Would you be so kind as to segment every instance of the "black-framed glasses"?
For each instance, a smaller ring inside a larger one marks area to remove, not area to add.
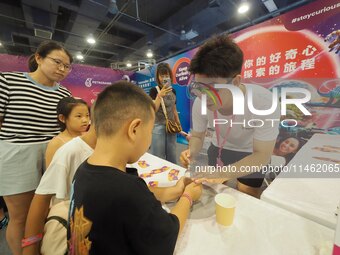
[[[70,72],[72,69],[72,65],[68,64],[64,64],[61,60],[47,56],[46,57],[50,59],[56,64],[59,69],[62,68],[64,68],[64,70]]]

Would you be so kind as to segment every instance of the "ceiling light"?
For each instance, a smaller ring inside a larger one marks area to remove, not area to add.
[[[77,54],[76,57],[78,60],[83,60],[84,58],[85,57],[81,54]]]
[[[131,66],[132,68],[132,65],[129,61],[126,65],[126,67],[130,68]]]
[[[148,50],[146,54],[147,58],[152,58],[153,56],[153,52],[150,50]]]
[[[263,4],[265,5],[269,12],[273,12],[278,10],[278,8],[274,1],[272,0],[262,0]]]
[[[87,38],[87,42],[90,44],[95,44],[96,42],[96,41],[92,35],[91,35]]]
[[[114,15],[118,13],[119,11],[118,7],[117,6],[116,0],[111,0],[110,2],[109,9],[108,9],[110,13],[114,14]]]
[[[190,29],[187,33],[185,30],[181,30],[180,40],[190,40],[198,36],[199,34],[198,32],[192,29]]]
[[[238,13],[242,14],[247,12],[248,11],[250,7],[248,2],[247,1],[243,1],[239,7],[238,9]]]

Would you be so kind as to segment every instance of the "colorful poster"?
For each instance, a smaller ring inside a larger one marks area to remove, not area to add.
[[[244,52],[244,63],[242,71],[243,82],[261,85],[271,90],[275,87],[280,91],[283,87],[298,87],[308,89],[311,93],[311,99],[306,106],[313,116],[304,116],[294,105],[288,108],[287,115],[283,118],[293,118],[297,120],[297,124],[294,128],[281,127],[278,139],[278,147],[281,140],[293,137],[300,148],[314,133],[340,134],[340,55],[328,48],[330,42],[325,40],[329,34],[340,29],[340,3],[336,0],[327,0],[323,1],[316,1],[257,25],[248,28],[231,35]],[[188,132],[190,128],[190,102],[187,88],[190,78],[188,67],[191,59],[197,48],[165,61],[172,67],[175,80],[174,86],[177,96],[177,107],[184,131]],[[146,71],[138,72],[133,75],[135,82],[147,90],[156,85],[154,79],[155,65]],[[178,141],[186,143],[185,139],[180,135]]]
[[[288,112],[286,116],[282,116],[282,119],[296,119],[298,124],[293,127],[280,126],[280,134],[277,140],[276,150],[286,150],[288,145],[295,146],[295,150],[286,157],[286,164],[301,147],[316,133],[322,133],[340,135],[340,55],[334,48],[331,52],[329,48],[330,42],[325,39],[329,34],[340,29],[340,3],[336,0],[328,0],[326,1],[317,1],[258,25],[249,28],[232,35],[234,39],[244,52],[244,60],[242,75],[245,83],[251,83],[263,86],[271,90],[277,87],[279,92],[282,88],[292,87],[308,89],[311,94],[311,100],[304,105],[312,115],[307,117],[296,107],[287,105]]]
[[[197,48],[167,60],[165,62],[169,64],[172,69],[174,80],[174,84],[172,85],[176,92],[176,105],[183,131],[188,132],[190,131],[190,98],[187,93],[187,86],[189,82],[190,76],[189,69],[190,61],[197,50]],[[132,81],[142,88],[148,93],[152,87],[156,86],[155,77],[156,69],[156,65],[151,67],[135,73],[131,77]],[[187,140],[182,135],[178,135],[177,142],[187,144]]]
[[[71,72],[66,79],[61,82],[62,85],[68,88],[71,92],[73,96],[83,98],[90,106],[96,98],[98,93],[99,93],[107,86],[111,84],[116,81],[121,80],[124,75],[131,75],[133,72],[128,72],[99,67],[90,66],[79,64],[73,64],[72,67],[73,67]],[[9,71],[13,71],[28,72],[28,57],[8,55],[6,54],[0,54],[0,72]]]

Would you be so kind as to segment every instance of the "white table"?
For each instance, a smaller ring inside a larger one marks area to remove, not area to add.
[[[309,254],[318,254],[322,255],[329,254],[334,237],[334,230],[328,228],[270,204],[254,198],[221,184],[210,184],[205,186],[200,202],[196,203],[184,228],[178,239],[175,251],[175,255],[205,255],[209,254],[218,255],[231,255],[268,254],[272,255]],[[150,165],[144,168],[137,164],[133,164],[138,170],[139,174],[147,173],[154,169],[158,169],[164,166],[169,166],[168,170],[145,179],[148,184],[151,181],[158,181],[158,186],[168,186],[175,185],[176,181],[168,181],[168,174],[171,169],[178,169],[180,172],[178,178],[184,174],[186,169],[147,153],[139,160],[144,160]],[[214,209],[214,195],[223,192],[233,195],[237,201],[234,222],[232,226],[227,228],[221,226],[216,223]],[[322,253],[321,250],[328,250],[329,253]]]
[[[224,192],[233,195],[237,201],[234,222],[232,226],[226,228],[217,224],[215,220],[215,215],[201,219],[189,219],[177,243],[175,253],[177,255],[205,255],[209,254],[220,255],[245,255],[254,254],[287,255],[294,254],[298,255],[302,254],[306,255],[311,254],[323,254],[321,250],[329,250],[326,254],[330,254],[331,245],[334,238],[334,231],[328,228],[287,211],[267,203],[244,194],[224,185],[218,184],[208,185],[218,192]],[[205,209],[210,210],[211,205]]]
[[[293,178],[295,173],[288,173],[282,172],[279,175],[262,194],[261,200],[265,201],[298,214],[325,226],[335,229],[336,221],[336,217],[335,213],[340,200],[340,178],[307,178],[315,176],[314,174],[304,173],[303,178]],[[315,158],[318,157],[340,159],[340,154],[318,151],[313,148],[325,145],[340,146],[340,136],[316,134],[308,142],[297,154],[287,167],[303,165],[325,163]]]

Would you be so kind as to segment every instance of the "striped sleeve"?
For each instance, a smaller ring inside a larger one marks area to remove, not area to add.
[[[4,76],[0,73],[0,116],[4,116],[5,110],[8,103],[9,94],[7,81],[6,80]]]
[[[27,73],[13,73],[0,73],[0,87],[1,91],[0,100],[1,116],[3,119],[0,131],[0,140],[4,140],[13,143],[39,143],[46,142],[55,136],[60,132],[60,128],[58,124],[56,108],[59,101],[63,98],[71,95],[70,91],[64,87],[58,84],[53,87],[44,86],[32,80]]]

